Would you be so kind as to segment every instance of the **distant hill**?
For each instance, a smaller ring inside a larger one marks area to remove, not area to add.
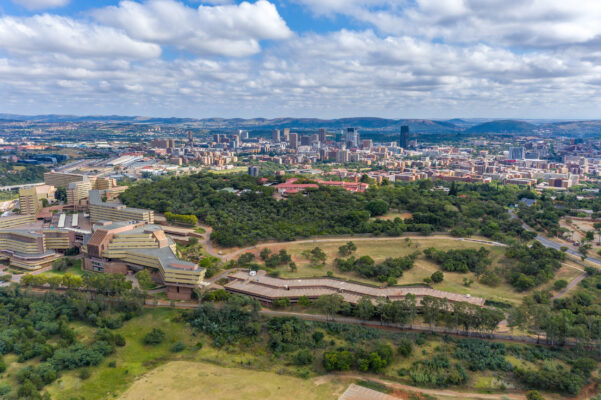
[[[0,113],[0,121],[5,123],[11,121],[29,121],[40,123],[65,123],[69,122],[86,123],[102,123],[170,125],[186,128],[200,128],[218,130],[244,129],[255,131],[264,131],[288,128],[302,132],[325,128],[331,130],[341,130],[350,127],[355,127],[362,131],[375,135],[381,134],[392,135],[398,133],[402,125],[408,125],[412,134],[424,135],[431,134],[475,135],[484,134],[526,134],[580,136],[601,135],[601,120],[581,121],[534,120],[494,120],[479,118],[440,120],[418,119],[391,119],[372,117],[364,117],[329,119],[307,118],[253,118],[249,119],[237,118],[206,118],[202,119],[173,117],[169,118],[138,116],[101,115],[97,116],[51,115],[41,115],[29,116]]]
[[[526,122],[513,120],[498,120],[482,123],[469,128],[464,132],[469,133],[508,133],[512,134],[517,133],[523,134],[526,133],[530,133],[537,129],[537,126]]]

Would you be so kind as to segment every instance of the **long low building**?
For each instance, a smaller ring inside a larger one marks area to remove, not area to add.
[[[36,216],[33,214],[23,214],[21,215],[15,215],[3,217],[0,217],[0,229],[8,229],[24,225],[34,224],[36,221]]]
[[[247,272],[237,272],[229,275],[229,282],[225,285],[225,289],[231,292],[248,295],[264,302],[270,303],[277,299],[287,298],[294,303],[303,295],[311,299],[315,299],[322,295],[338,293],[343,296],[344,300],[352,304],[357,304],[361,298],[365,296],[375,299],[380,298],[392,301],[402,300],[409,294],[416,295],[418,305],[425,296],[430,296],[442,299],[446,299],[450,302],[464,302],[478,306],[483,306],[485,302],[483,298],[447,292],[424,287],[393,287],[379,288],[331,278],[319,278],[289,279],[273,278],[266,275],[265,271],[258,271],[256,275],[252,276]]]
[[[167,297],[174,299],[189,299],[192,295],[192,291],[203,281],[205,270],[194,263],[181,260],[177,257],[175,243],[167,236],[159,225],[140,223],[118,222],[106,222],[95,225],[93,234],[85,239],[82,249],[85,256],[84,263],[86,269],[98,272],[121,273],[137,272],[147,268],[156,282],[167,285]]]
[[[128,207],[124,204],[108,202],[103,201],[100,190],[89,190],[89,208],[90,220],[92,223],[96,223],[100,221],[129,221],[146,222],[150,224],[154,223],[154,211],[152,210],[134,208]]]

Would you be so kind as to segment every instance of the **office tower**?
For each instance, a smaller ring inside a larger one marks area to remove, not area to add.
[[[233,147],[234,148],[238,148],[240,144],[240,137],[237,135],[233,135],[230,141],[230,142]]]
[[[337,163],[341,163],[348,162],[350,157],[350,154],[348,150],[339,150],[337,151],[336,152],[336,161]]]
[[[284,128],[283,131],[283,141],[287,142],[289,141],[290,129],[291,128]]]
[[[322,143],[326,142],[326,130],[325,128],[321,128],[319,131],[319,141]]]
[[[311,136],[307,136],[305,135],[300,137],[300,144],[303,146],[307,146],[311,144]]]
[[[288,137],[289,137],[288,143],[290,148],[295,150],[298,149],[299,145],[299,138],[297,133],[289,133]]]
[[[524,148],[522,147],[510,147],[509,152],[509,159],[515,160],[519,160],[524,159]]]
[[[240,137],[240,138],[244,140],[249,138],[249,132],[244,130],[238,130],[238,134]]]
[[[359,134],[357,129],[355,128],[348,128],[346,133],[345,140],[347,147],[352,148],[357,148],[359,145]]]
[[[188,133],[188,142],[191,147],[195,146],[194,145],[194,140],[192,134],[192,133],[190,130]]]
[[[280,130],[276,129],[274,129],[272,133],[272,141],[278,143],[280,142]]]
[[[248,169],[248,173],[249,175],[254,177],[258,177],[260,173],[260,167],[258,166],[249,166]]]
[[[373,145],[373,143],[371,139],[367,139],[369,140],[363,140],[362,142],[362,146],[361,146],[363,150],[370,150],[371,152]]]
[[[400,131],[399,146],[404,149],[408,148],[409,144],[409,126],[405,125],[401,126]]]

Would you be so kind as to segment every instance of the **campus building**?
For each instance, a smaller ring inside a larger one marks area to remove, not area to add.
[[[93,234],[85,240],[82,249],[85,256],[84,263],[86,269],[99,272],[116,273],[122,273],[137,272],[147,268],[156,282],[166,285],[168,297],[174,299],[190,299],[193,289],[203,281],[205,270],[196,264],[180,260],[176,255],[176,246],[172,239],[166,236],[161,227],[153,224],[122,222],[104,222],[96,225]]]
[[[464,302],[478,306],[484,306],[485,299],[478,297],[447,292],[424,287],[394,287],[380,288],[332,278],[319,278],[289,279],[273,278],[266,275],[265,271],[257,271],[256,275],[252,276],[247,272],[240,271],[229,275],[229,282],[224,286],[227,291],[251,296],[265,303],[272,303],[275,299],[287,298],[293,303],[297,302],[300,297],[305,296],[310,299],[315,299],[322,295],[335,294],[340,294],[347,303],[357,304],[361,298],[365,296],[375,301],[379,299],[386,299],[392,301],[403,300],[409,294],[415,295],[418,307],[425,296],[431,296],[451,302]]]
[[[34,270],[51,265],[59,257],[59,253],[72,247],[74,240],[74,234],[65,230],[37,229],[12,229],[10,230],[0,230],[0,258],[8,260],[10,265],[21,268],[30,270]]]
[[[3,217],[0,217],[0,230],[4,230],[24,225],[32,224],[36,222],[36,218],[34,214],[23,214],[21,215],[15,215]]]
[[[58,188],[58,187],[67,188],[70,183],[75,182],[79,182],[84,180],[86,176],[81,174],[77,174],[58,172],[48,172],[44,174],[44,183]]]
[[[35,215],[42,209],[42,201],[45,200],[49,203],[55,202],[55,194],[56,190],[54,186],[46,185],[40,185],[35,187],[25,188],[21,188],[19,191],[19,197],[20,213],[23,214]]]
[[[96,190],[91,190],[89,193],[89,208],[90,220],[93,224],[102,221],[132,221],[154,223],[154,211],[145,209],[131,208],[119,203],[106,202],[102,199],[100,191]]]
[[[86,177],[83,181],[72,182],[68,184],[66,192],[67,196],[67,204],[72,205],[79,205],[80,201],[84,199],[88,198],[89,192],[92,188],[90,180]]]

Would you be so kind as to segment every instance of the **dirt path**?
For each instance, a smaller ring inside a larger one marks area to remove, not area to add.
[[[525,400],[526,396],[521,393],[507,393],[491,394],[463,392],[443,389],[429,389],[411,386],[389,381],[376,376],[356,374],[348,374],[333,374],[322,377],[326,379],[344,378],[351,379],[363,380],[367,379],[384,385],[392,389],[415,392],[435,396],[453,397],[459,399],[476,399],[499,400],[503,400],[507,399],[512,400]]]

